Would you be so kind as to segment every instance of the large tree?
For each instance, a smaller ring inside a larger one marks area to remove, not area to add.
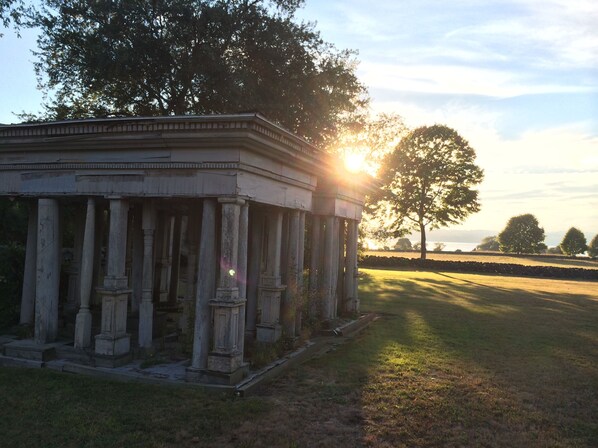
[[[17,30],[22,23],[23,15],[27,14],[29,7],[23,0],[0,0],[0,25],[5,28],[12,26]],[[0,32],[0,38],[4,35]]]
[[[35,23],[40,29],[36,68],[42,88],[54,98],[46,107],[47,119],[140,115],[144,116],[225,113],[257,111],[318,145],[337,133],[338,124],[367,103],[366,91],[355,75],[356,63],[353,51],[341,51],[323,41],[312,25],[295,20],[296,9],[302,6],[303,0],[135,0],[101,0],[90,2],[75,0],[44,0],[44,6],[38,13]]]
[[[496,236],[488,236],[483,238],[481,242],[475,249],[477,251],[498,251],[499,249],[499,243]]]
[[[461,222],[469,214],[479,211],[478,191],[474,187],[483,180],[483,170],[475,164],[475,151],[464,138],[451,128],[441,125],[419,127],[406,135],[394,150],[385,157],[380,170],[379,176],[383,185],[377,198],[375,208],[387,232],[394,236],[400,236],[412,230],[419,230],[421,237],[420,249],[422,259],[426,259],[426,231]]]
[[[501,251],[509,253],[539,253],[546,250],[546,246],[543,242],[545,238],[545,233],[543,228],[539,226],[539,222],[535,216],[531,214],[524,214],[510,218],[502,232],[499,233],[498,238]]]
[[[598,234],[593,238],[588,246],[588,255],[593,258],[598,258]]]
[[[582,231],[572,226],[567,232],[564,237],[560,245],[562,252],[567,255],[573,257],[578,254],[581,254],[586,251],[587,247],[587,242],[585,236]]]

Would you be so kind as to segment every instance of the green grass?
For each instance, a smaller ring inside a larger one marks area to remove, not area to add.
[[[598,282],[586,282],[426,272],[364,270],[360,288],[362,308],[382,316],[354,340],[306,364],[275,382],[258,398],[235,400],[206,395],[194,389],[116,383],[43,371],[0,368],[0,446],[171,446],[258,447],[365,446],[380,447],[471,446],[510,447],[516,446],[585,447],[598,445]]]

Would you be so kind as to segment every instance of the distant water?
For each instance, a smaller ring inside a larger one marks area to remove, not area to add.
[[[464,252],[470,252],[480,243],[462,242],[449,242],[441,241],[445,246],[442,250],[448,252],[453,252],[457,250],[460,250]],[[438,242],[434,241],[427,241],[427,247],[428,251],[433,251],[433,250]],[[417,241],[412,241],[413,244]]]

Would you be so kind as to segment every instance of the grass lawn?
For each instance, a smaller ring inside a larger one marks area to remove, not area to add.
[[[496,254],[492,255],[481,252],[464,252],[460,253],[448,252],[439,252],[427,251],[427,258],[432,260],[472,262],[519,264],[529,266],[549,266],[567,268],[598,269],[598,260],[593,260],[586,257],[567,258],[560,256],[553,256],[547,255],[537,256],[531,255],[517,256],[513,256],[506,254]],[[420,258],[420,253],[413,251],[367,251],[366,255],[386,257]]]
[[[116,446],[333,447],[526,446],[559,447],[598,446],[598,282],[587,282],[424,272],[364,270],[360,289],[363,309],[377,312],[382,316],[355,340],[301,367],[272,384],[262,396],[248,399],[225,399],[205,395],[193,389],[123,384],[34,370],[0,368],[0,446]]]

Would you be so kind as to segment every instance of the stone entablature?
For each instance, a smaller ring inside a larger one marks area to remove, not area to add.
[[[243,377],[245,339],[272,343],[283,337],[294,339],[301,333],[303,314],[323,320],[358,311],[357,280],[357,230],[369,181],[352,175],[340,176],[331,157],[257,114],[223,115],[224,116],[98,119],[0,127],[0,196],[26,200],[30,209],[21,323],[35,327],[35,342],[41,346],[56,339],[59,303],[64,303],[74,321],[73,349],[93,352],[97,365],[117,365],[130,359],[131,354],[152,352],[157,309],[179,314],[178,331],[192,334],[193,347],[188,376],[190,381],[235,382]],[[69,269],[69,298],[59,297],[60,262],[63,207],[69,207],[74,215],[74,260]],[[92,334],[92,313],[101,313],[99,334]],[[138,328],[126,328],[131,316],[138,319]],[[311,249],[309,260],[305,259],[306,237]]]

